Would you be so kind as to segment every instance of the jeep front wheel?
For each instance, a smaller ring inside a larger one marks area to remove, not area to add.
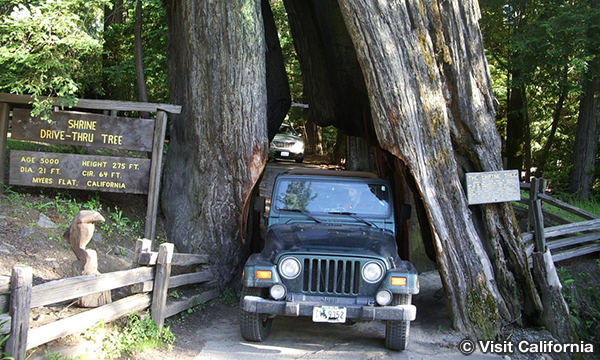
[[[407,345],[410,325],[410,321],[386,321],[386,346],[388,349],[400,351],[405,350]],[[411,302],[411,295],[407,294],[395,294],[391,305],[409,305]]]
[[[261,342],[269,336],[271,329],[273,319],[267,315],[249,312],[243,310],[243,300],[246,295],[263,297],[263,289],[259,288],[249,288],[243,287],[240,303],[240,328],[242,337],[248,341]]]

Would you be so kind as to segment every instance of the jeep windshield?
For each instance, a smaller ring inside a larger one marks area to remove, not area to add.
[[[299,179],[281,179],[278,183],[273,198],[273,206],[276,212],[288,212],[295,208],[297,212],[307,213],[316,216],[322,215],[335,216],[358,216],[362,218],[376,217],[380,218],[389,216],[391,212],[389,187],[384,183],[375,181],[352,181],[335,178],[319,179]]]

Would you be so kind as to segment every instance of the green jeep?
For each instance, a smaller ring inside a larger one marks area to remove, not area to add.
[[[242,296],[240,306],[240,327],[243,338],[250,341],[263,341],[268,337],[274,316],[311,316],[314,322],[344,323],[360,320],[381,320],[386,322],[386,348],[403,351],[407,344],[410,322],[416,318],[416,307],[411,304],[411,296],[420,292],[417,272],[412,263],[399,259],[395,233],[396,223],[394,212],[392,189],[389,183],[370,173],[305,169],[294,169],[278,176],[274,185],[264,249],[250,257],[244,267]]]

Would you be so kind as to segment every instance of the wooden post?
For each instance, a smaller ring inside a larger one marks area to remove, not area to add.
[[[529,205],[527,221],[527,226],[526,231],[532,231],[532,229],[535,225],[534,226],[533,209],[533,201],[538,199],[538,187],[536,183],[537,178],[533,178],[530,184],[529,193]]]
[[[16,360],[21,360],[25,359],[27,342],[27,338],[29,327],[31,297],[32,291],[32,267],[21,265],[16,265],[12,271],[11,285],[10,306],[9,312],[11,317],[11,335],[6,344],[6,351]]]
[[[542,205],[541,200],[539,199],[531,201],[532,212],[533,216],[534,232],[535,247],[534,252],[545,253],[547,250],[547,246],[545,237],[544,220],[542,210]]]
[[[147,239],[138,239],[136,242],[134,252],[132,264],[132,268],[140,267],[139,266],[139,261],[141,253],[146,252],[150,252],[151,250],[151,244],[152,244],[151,240]]]
[[[132,264],[132,269],[139,267],[139,260],[142,253],[146,252],[150,252],[151,250],[152,241],[148,239],[138,239],[135,246]],[[138,284],[134,284],[129,287],[129,292],[131,295],[137,293],[144,292],[144,286],[142,282]]]
[[[534,224],[534,241],[535,247],[531,257],[533,268],[533,277],[539,291],[543,306],[543,310],[541,316],[541,322],[552,335],[560,341],[564,343],[576,342],[576,337],[574,327],[569,314],[569,310],[562,294],[562,286],[557,274],[551,254],[547,246],[545,235],[544,220],[542,209],[542,200],[538,198],[539,193],[545,193],[547,180],[543,179],[534,178],[531,185],[532,191],[535,195],[530,202],[531,206]]]
[[[543,305],[543,310],[541,316],[541,322],[552,335],[561,342],[566,343],[572,343],[578,341],[567,305],[562,294],[562,285],[556,271],[550,251],[537,251],[532,254],[533,270],[533,274],[534,280],[538,288]]]
[[[170,243],[160,244],[155,274],[151,310],[151,317],[156,323],[159,329],[162,329],[164,325],[165,313],[167,294],[171,269],[171,265],[174,249],[174,245]]]
[[[162,164],[164,140],[166,132],[167,120],[167,113],[162,110],[158,110],[155,125],[151,167],[149,183],[149,187],[147,207],[147,213],[145,227],[145,238],[152,240],[155,240],[156,221],[158,206],[160,191],[160,180]]]
[[[542,202],[539,198],[540,193],[545,193],[545,188],[548,180],[537,178],[533,178],[531,183],[530,196],[530,212],[534,230],[535,247],[534,251],[544,253],[547,251],[547,246],[545,236],[543,211],[542,206]]]
[[[7,140],[8,126],[9,114],[10,108],[8,103],[0,103],[0,191],[4,191],[3,188],[5,176],[5,165],[7,146]]]

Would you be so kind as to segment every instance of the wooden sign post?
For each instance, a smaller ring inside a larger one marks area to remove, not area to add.
[[[151,152],[151,159],[141,158],[69,154],[29,151],[11,151],[9,166],[9,184],[13,185],[72,189],[141,194],[148,194],[148,202],[144,237],[153,240],[155,236],[156,220],[158,206],[163,149],[167,122],[167,112],[178,113],[182,110],[177,105],[105,101],[80,99],[76,106],[78,108],[111,111],[111,115],[68,111],[56,111],[50,116],[51,122],[31,117],[29,109],[12,108],[11,139],[57,144]],[[0,183],[4,181],[4,168],[6,141],[10,104],[25,104],[31,101],[31,97],[6,94],[0,94]],[[141,119],[116,116],[116,110],[157,112],[156,119]]]

